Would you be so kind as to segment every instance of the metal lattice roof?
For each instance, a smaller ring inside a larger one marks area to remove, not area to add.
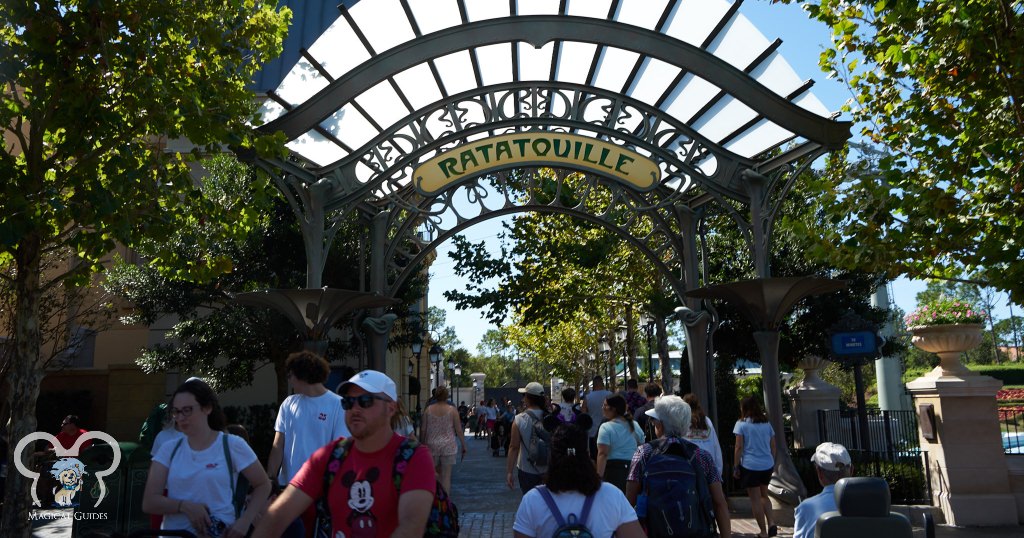
[[[782,40],[769,40],[739,11],[740,3],[720,0],[362,0],[340,10],[340,15],[302,55],[262,106],[263,131],[285,131],[289,147],[316,175],[347,166],[358,183],[374,182],[384,173],[386,157],[371,165],[358,165],[387,138],[389,151],[406,152],[402,139],[434,141],[457,134],[460,144],[507,131],[492,129],[472,131],[463,127],[496,123],[491,108],[504,108],[503,119],[519,118],[525,97],[514,95],[518,87],[551,85],[561,91],[570,88],[576,93],[544,104],[548,110],[534,113],[533,129],[542,129],[543,116],[567,116],[568,100],[588,89],[597,94],[617,96],[636,107],[645,105],[688,131],[685,136],[656,142],[680,154],[690,151],[691,139],[714,149],[715,158],[695,159],[692,172],[665,175],[669,188],[689,189],[691,174],[713,176],[725,160],[750,165],[755,157],[795,141],[835,149],[849,137],[848,123],[831,121],[829,112],[810,90],[814,82],[801,79],[777,50]],[[625,113],[615,115],[613,130],[636,133],[650,127],[653,115]],[[575,124],[553,129],[612,139],[609,133],[579,127],[612,119],[581,116]],[[471,107],[455,103],[459,95],[485,95],[494,107]]]

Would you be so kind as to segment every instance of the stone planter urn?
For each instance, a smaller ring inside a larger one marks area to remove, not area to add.
[[[937,354],[940,358],[940,365],[925,377],[959,377],[977,375],[962,364],[959,359],[961,353],[975,348],[981,343],[984,326],[980,324],[951,324],[947,325],[919,326],[908,328],[912,335],[912,343],[920,349]]]
[[[803,370],[805,374],[803,379],[800,384],[801,387],[814,389],[827,388],[834,388],[821,378],[818,372],[827,365],[828,361],[820,356],[814,355],[810,355],[803,358],[799,361],[797,366]]]

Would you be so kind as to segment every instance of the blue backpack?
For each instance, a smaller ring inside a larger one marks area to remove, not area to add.
[[[580,516],[577,518],[575,514],[569,514],[568,519],[564,518],[557,506],[549,490],[543,484],[536,488],[547,505],[552,514],[555,518],[557,527],[551,538],[594,538],[592,533],[586,526],[586,522],[596,493],[586,497]]]
[[[653,450],[644,467],[642,479],[644,498],[637,503],[646,505],[645,521],[648,537],[706,537],[715,535],[715,523],[712,500],[707,479],[697,460],[697,446],[691,442],[679,441],[668,442],[665,438],[650,442]]]

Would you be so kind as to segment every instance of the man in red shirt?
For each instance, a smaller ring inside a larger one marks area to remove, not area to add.
[[[404,438],[391,429],[391,418],[397,410],[397,392],[394,382],[381,372],[367,370],[357,374],[339,388],[347,426],[354,442],[335,473],[327,497],[332,524],[331,535],[349,538],[372,537],[419,537],[423,535],[434,497],[436,480],[430,451],[424,446],[418,446],[405,467],[400,489],[396,489],[393,477],[397,451]],[[332,442],[313,453],[284,491],[273,503],[256,528],[252,538],[278,537],[288,524],[324,495],[324,475],[336,445]]]
[[[75,443],[80,436],[88,432],[78,427],[79,418],[75,415],[69,415],[62,420],[60,432],[56,435],[56,439],[65,450],[71,450]],[[92,445],[92,440],[86,440],[79,448],[79,454],[85,449]]]

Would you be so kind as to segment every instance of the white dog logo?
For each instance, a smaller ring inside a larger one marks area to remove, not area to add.
[[[53,464],[50,472],[52,476],[58,480],[58,486],[53,489],[54,501],[56,506],[65,507],[75,506],[74,497],[82,488],[83,477],[86,473],[84,469],[84,465],[76,458],[62,458]]]
[[[111,446],[113,458],[109,468],[91,474],[95,476],[99,489],[99,493],[94,507],[97,507],[107,494],[104,478],[116,471],[120,463],[121,457],[120,447],[115,439],[107,433],[99,431],[90,431],[79,437],[70,449],[65,449],[52,434],[44,432],[34,432],[21,439],[16,446],[14,462],[17,469],[23,476],[32,479],[32,486],[30,490],[34,505],[40,508],[41,504],[36,494],[36,484],[40,474],[27,468],[22,458],[25,449],[32,443],[38,440],[45,440],[53,446],[56,454],[62,460],[71,460],[78,465],[77,486],[74,486],[65,493],[63,489],[58,493],[57,488],[54,489],[55,500],[59,505],[63,501],[71,503],[75,495],[81,488],[81,479],[84,474],[84,466],[76,458],[83,443],[91,439],[99,439]],[[61,482],[61,488],[65,488],[70,484],[70,473],[68,476],[69,482],[65,482],[65,477],[61,476],[66,469],[62,467],[55,475],[54,471],[61,462],[57,461],[50,473]]]

